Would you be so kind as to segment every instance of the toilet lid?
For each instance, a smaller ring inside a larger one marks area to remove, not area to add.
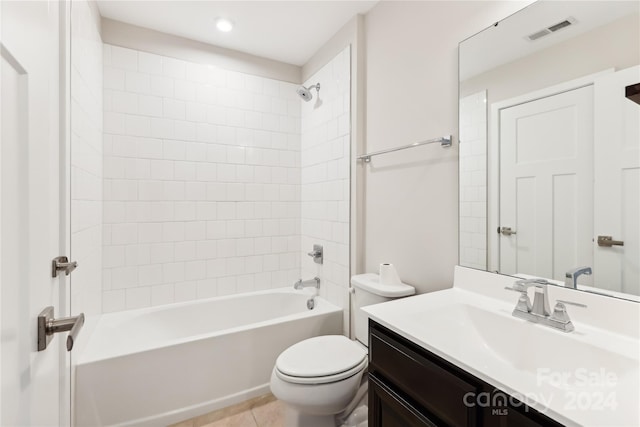
[[[310,338],[302,341],[290,347],[279,356],[276,362],[277,370],[290,377],[313,378],[331,376],[350,370],[366,361],[367,353],[364,348],[342,335],[331,335]]]

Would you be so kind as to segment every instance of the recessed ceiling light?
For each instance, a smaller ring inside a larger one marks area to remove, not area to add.
[[[233,24],[229,19],[223,18],[217,18],[216,21],[216,27],[219,31],[224,32],[230,32],[233,28]]]

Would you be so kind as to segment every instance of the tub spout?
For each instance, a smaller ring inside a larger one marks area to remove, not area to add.
[[[314,287],[317,289],[321,288],[320,287],[320,278],[318,277],[314,277],[313,279],[305,280],[299,279],[294,285],[294,289],[298,290],[301,289],[309,287]]]

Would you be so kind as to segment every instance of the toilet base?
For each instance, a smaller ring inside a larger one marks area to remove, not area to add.
[[[350,413],[344,413],[336,415],[325,415],[319,416],[302,413],[285,404],[285,423],[284,427],[367,427],[368,423],[368,415],[367,396],[366,391],[364,395],[360,394],[361,399],[357,403]]]
[[[337,419],[337,425],[340,427],[367,427],[368,423],[368,408],[365,395],[365,401],[356,407],[348,416],[348,417],[341,421]]]

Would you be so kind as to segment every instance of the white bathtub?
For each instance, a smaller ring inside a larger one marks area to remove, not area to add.
[[[173,423],[234,404],[268,392],[270,375],[277,356],[290,345],[312,336],[342,333],[342,309],[318,297],[313,311],[306,308],[308,294],[284,288],[151,308],[103,315],[97,321],[84,348],[80,348],[75,373],[75,425],[79,427],[94,426],[159,426]]]

